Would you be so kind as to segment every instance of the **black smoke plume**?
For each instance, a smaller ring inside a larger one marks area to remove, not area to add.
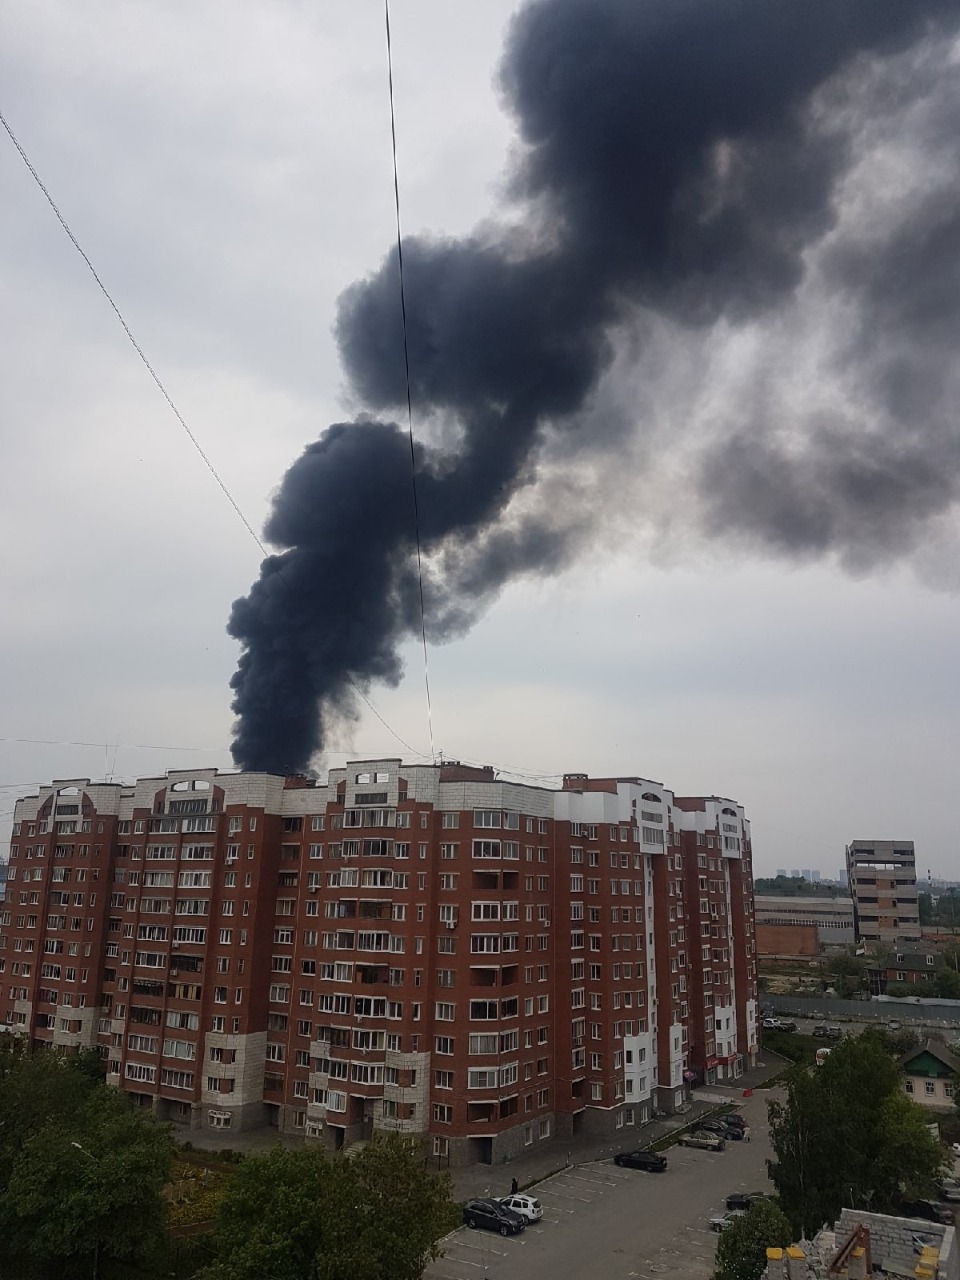
[[[955,74],[943,52],[955,36],[957,7],[925,0],[544,0],[523,9],[511,26],[500,82],[523,144],[508,194],[527,211],[525,226],[479,231],[465,240],[404,240],[413,406],[430,439],[415,451],[429,637],[436,642],[460,633],[504,584],[519,572],[551,572],[573,555],[591,522],[585,514],[522,515],[524,493],[535,492],[547,446],[559,443],[572,469],[579,450],[597,450],[623,426],[585,411],[624,334],[642,313],[694,332],[757,323],[790,303],[809,276],[808,252],[830,242],[844,185],[856,171],[862,121],[857,114],[876,67],[905,67],[904,113],[913,101],[910,77],[926,83],[924,56],[943,78]],[[276,548],[247,597],[234,602],[228,630],[243,646],[233,685],[237,718],[233,754],[238,766],[279,772],[304,769],[322,746],[329,717],[352,714],[356,689],[401,678],[398,644],[421,625],[409,445],[404,428],[375,414],[400,415],[406,400],[396,254],[391,252],[374,275],[348,289],[340,303],[337,338],[352,390],[371,416],[327,428],[285,475],[264,534]],[[830,274],[849,292],[866,298],[877,329],[846,334],[847,357],[868,383],[861,395],[884,406],[875,421],[828,419],[808,426],[814,452],[771,430],[760,393],[732,429],[704,442],[694,492],[706,528],[791,554],[839,552],[898,532],[957,501],[957,428],[943,416],[943,362],[958,331],[958,205],[956,188],[937,210],[918,210],[919,225],[857,255],[837,246]],[[905,328],[925,332],[931,345],[927,363],[896,347]],[[923,456],[932,434],[939,458]]]

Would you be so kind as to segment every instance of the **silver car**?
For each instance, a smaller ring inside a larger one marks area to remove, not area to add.
[[[715,1151],[721,1151],[725,1149],[725,1138],[705,1130],[696,1130],[690,1133],[684,1134],[678,1139],[678,1144],[687,1147],[693,1147]]]

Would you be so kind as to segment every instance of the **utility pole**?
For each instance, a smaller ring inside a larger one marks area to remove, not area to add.
[[[98,1280],[99,1246],[99,1231],[94,1240],[94,1251],[92,1280]],[[78,1150],[95,1164],[99,1164],[99,1160],[83,1147],[79,1142],[71,1141],[70,1145]]]

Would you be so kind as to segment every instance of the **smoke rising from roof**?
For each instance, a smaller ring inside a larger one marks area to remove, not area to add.
[[[750,398],[704,429],[679,411],[666,446],[693,445],[686,501],[707,533],[790,556],[833,554],[856,568],[908,552],[930,520],[954,507],[958,496],[956,385],[950,381],[958,315],[958,163],[945,144],[960,115],[956,70],[948,54],[959,18],[949,5],[898,0],[603,0],[539,0],[514,19],[501,72],[501,87],[523,143],[509,192],[525,214],[522,227],[486,228],[460,240],[404,239],[412,400],[419,431],[430,437],[415,450],[428,635],[434,642],[460,635],[503,586],[521,572],[553,573],[575,555],[600,517],[574,501],[559,510],[535,502],[547,458],[562,456],[568,468],[623,445],[624,418],[600,411],[597,393],[641,319],[705,337],[720,330],[773,331],[788,317],[843,314],[842,338],[825,358],[822,377],[843,392],[810,410],[784,401],[776,376],[758,376]],[[400,680],[399,642],[420,630],[409,442],[395,421],[406,400],[396,252],[339,302],[338,340],[352,391],[371,416],[329,427],[289,469],[280,487],[264,535],[276,548],[247,597],[235,601],[228,628],[243,646],[235,677],[235,760],[242,768],[303,770],[322,745],[329,718],[352,714],[355,687]],[[936,156],[939,185],[916,181],[895,200],[888,189],[860,209],[901,134],[918,168]],[[657,399],[657,372],[649,370],[643,400]]]

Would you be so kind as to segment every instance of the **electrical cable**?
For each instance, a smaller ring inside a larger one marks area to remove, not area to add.
[[[100,290],[113,310],[131,344],[197,452],[241,521],[266,558],[268,552],[180,412],[131,330],[119,308],[98,274],[91,261],[81,246],[4,116],[0,111],[0,121],[68,237],[88,268]]]
[[[435,762],[435,748],[433,732],[426,632],[419,508],[416,480],[416,461],[412,414],[412,402],[403,261],[394,97],[392,49],[389,9],[389,0],[385,0],[385,17],[392,152],[397,238],[398,266],[408,424],[417,562],[426,701],[431,754]]]
[[[0,121],[28,170],[49,204],[61,226],[92,275],[99,289],[111,307],[131,344],[198,454],[265,559],[270,554],[184,418],[134,335],[122,313],[77,239],[2,112],[0,110]],[[391,734],[409,751],[415,750],[394,730],[377,710],[349,673],[345,678],[357,694]],[[276,574],[287,589],[292,590],[279,569],[275,569]],[[422,627],[423,623],[423,592],[421,575],[420,586]],[[418,522],[417,530],[418,570],[420,551]],[[427,688],[428,719],[430,719],[429,684]],[[432,721],[430,726],[431,752],[433,756]],[[406,353],[406,323],[404,314],[404,341]],[[412,422],[411,416],[411,456],[413,453]],[[409,408],[410,399],[408,368],[407,380]],[[396,175],[395,141],[394,140],[394,167]],[[392,74],[391,70],[391,113],[392,109]],[[424,652],[426,658],[426,642],[424,629]],[[401,294],[402,290],[402,269],[401,265]],[[76,744],[81,745],[105,745],[101,744]]]

